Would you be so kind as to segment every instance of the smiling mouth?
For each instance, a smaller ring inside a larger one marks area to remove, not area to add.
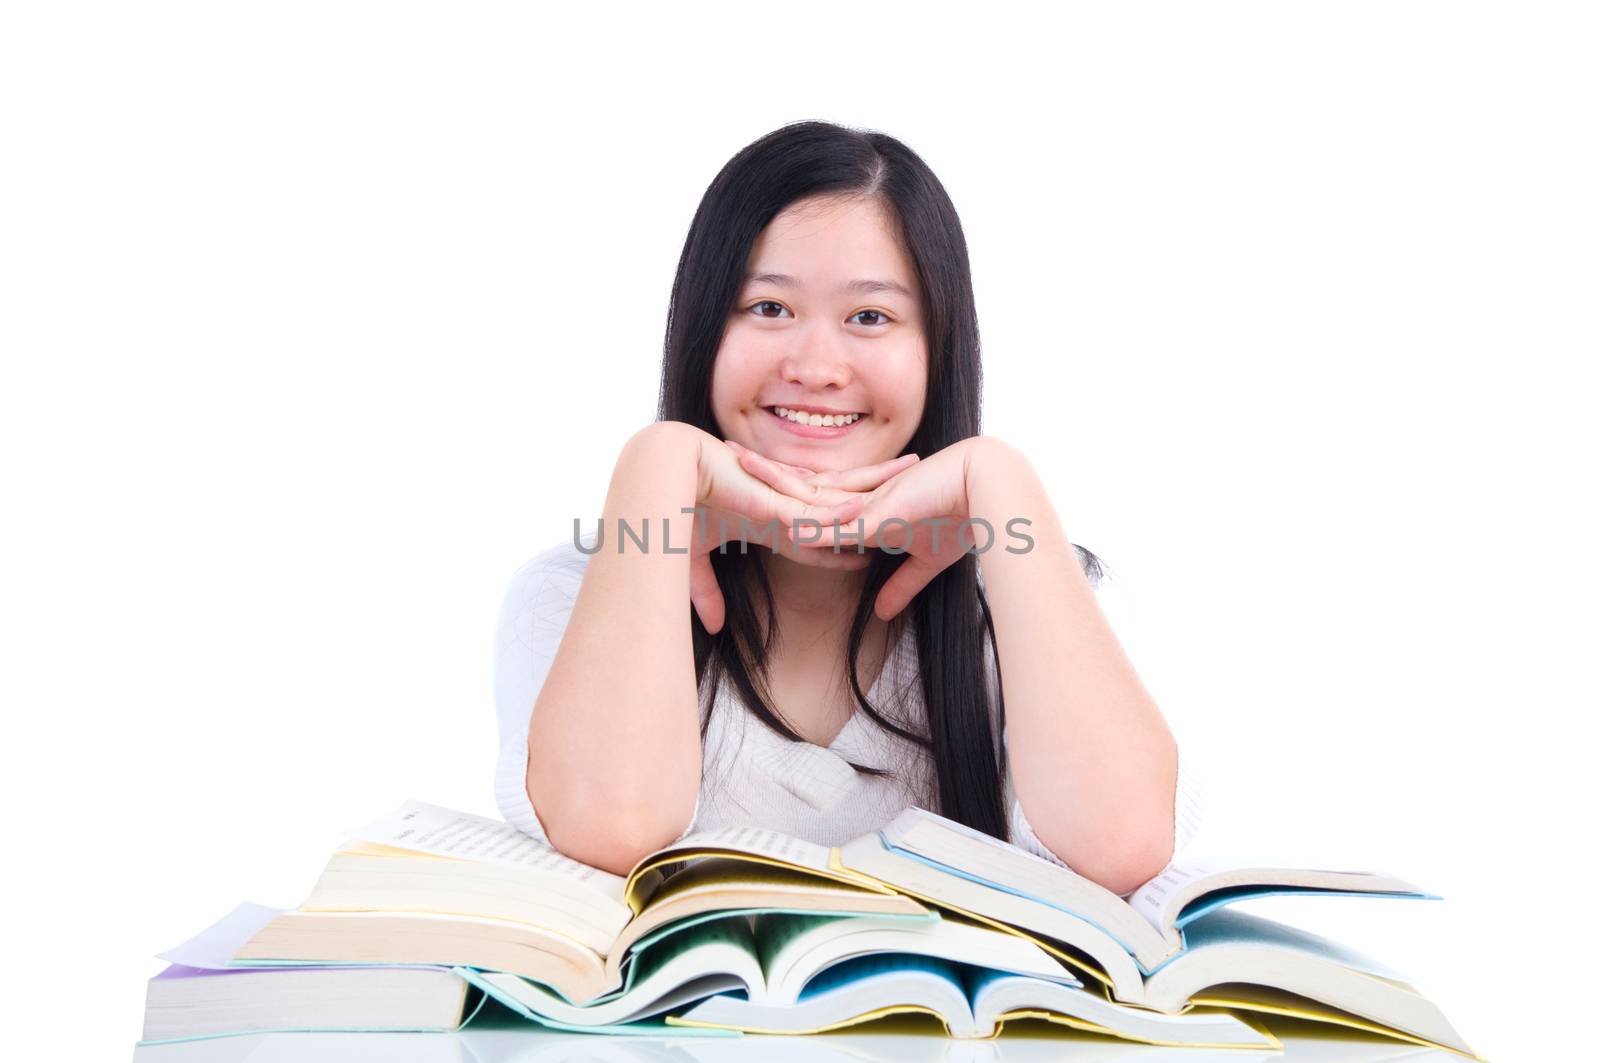
[[[775,416],[792,424],[810,427],[848,427],[866,415],[860,412],[841,414],[821,414],[804,410],[780,406],[764,407]]]

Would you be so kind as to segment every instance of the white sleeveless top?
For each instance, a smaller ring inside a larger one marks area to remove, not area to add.
[[[858,709],[828,747],[787,740],[759,721],[740,699],[730,680],[723,678],[704,741],[702,786],[689,832],[737,826],[759,826],[832,847],[882,827],[908,805],[937,808],[937,786],[931,758],[919,746],[890,732]],[[571,613],[589,558],[569,540],[534,557],[515,573],[502,601],[495,639],[494,667],[500,750],[495,779],[496,804],[508,823],[542,841],[548,841],[526,792],[527,741],[532,711]],[[867,697],[876,710],[916,734],[926,733],[914,628],[906,622]],[[1196,833],[1201,817],[1200,790],[1191,767],[1180,754],[1176,793],[1174,857]],[[1028,824],[1007,771],[1004,797],[1013,844],[1052,862],[1067,866],[1040,842]],[[892,771],[892,776],[878,777],[855,772],[849,762]],[[994,702],[995,673],[992,654],[986,654],[992,706]],[[711,707],[702,684],[701,719]],[[593,532],[586,534],[584,547],[593,548]]]

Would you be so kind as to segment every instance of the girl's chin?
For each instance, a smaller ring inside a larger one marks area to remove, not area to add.
[[[831,547],[814,547],[797,556],[786,553],[769,552],[784,560],[808,567],[823,568],[836,571],[859,571],[870,566],[872,559],[870,553],[858,550],[851,544],[841,546],[838,554],[833,553]]]

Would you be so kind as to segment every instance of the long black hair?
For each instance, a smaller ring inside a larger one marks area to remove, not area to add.
[[[743,283],[751,251],[762,230],[792,202],[818,195],[864,195],[879,198],[894,221],[921,283],[929,365],[924,415],[905,452],[930,455],[980,432],[981,368],[979,335],[967,248],[959,218],[941,183],[922,159],[892,136],[816,121],[788,124],[741,149],[717,174],[698,205],[680,257],[669,306],[659,406],[659,418],[690,423],[723,439],[710,404],[714,361]],[[891,647],[906,616],[914,623],[927,730],[921,734],[870,705],[858,675],[858,656],[876,595],[903,557],[872,549],[863,593],[856,603],[848,640],[848,675],[855,702],[873,721],[921,747],[931,758],[937,778],[937,812],[998,838],[1009,837],[1003,795],[1004,758],[998,756],[985,675],[985,637],[994,645],[993,619],[977,578],[976,556],[969,551],[922,590],[891,627]],[[709,681],[710,703],[725,676],[758,719],[791,741],[804,741],[769,705],[765,668],[777,631],[771,589],[758,552],[713,550],[711,560],[727,607],[724,627],[712,636],[690,609],[697,683]],[[1078,546],[1079,563],[1093,582],[1103,574],[1098,557]],[[759,588],[766,635],[760,625],[752,585]],[[1004,726],[1003,693],[992,715]],[[858,772],[882,774],[882,770],[853,764]]]

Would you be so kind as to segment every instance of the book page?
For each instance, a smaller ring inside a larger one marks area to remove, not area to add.
[[[217,970],[229,970],[232,953],[285,910],[244,901],[220,920],[183,943],[158,954],[158,958],[190,968]]]
[[[1177,912],[1169,910],[1180,888],[1197,879],[1213,873],[1214,869],[1204,864],[1187,862],[1172,864],[1138,889],[1128,899],[1128,903],[1157,930],[1164,933],[1173,925]]]
[[[982,881],[1026,895],[1059,901],[1069,899],[1092,902],[1102,908],[1109,902],[1121,903],[1118,897],[1065,866],[1053,863],[967,826],[918,808],[907,808],[879,832],[891,847],[928,858]]]
[[[157,977],[192,977],[198,974],[224,974],[279,969],[273,966],[251,966],[248,961],[232,962],[232,956],[278,916],[288,914],[286,910],[243,901],[226,916],[188,940],[157,955],[177,967],[170,967]],[[414,964],[392,964],[395,969],[444,971],[449,969],[438,965]],[[322,967],[344,969],[364,965],[318,964]]]
[[[1170,865],[1131,895],[1128,903],[1163,934],[1174,933],[1213,911],[1230,904],[1272,896],[1289,895],[1437,898],[1395,877],[1378,873],[1323,870],[1245,861],[1226,861],[1209,854]]]
[[[585,884],[621,903],[625,879],[569,858],[504,822],[410,800],[383,818],[349,834],[348,840],[376,843],[441,856],[499,864],[559,874]]]
[[[1221,946],[1247,946],[1279,949],[1308,954],[1329,961],[1335,965],[1385,980],[1413,994],[1418,992],[1406,975],[1353,948],[1303,929],[1267,918],[1224,909],[1191,927],[1188,932],[1188,948],[1194,952]]]
[[[832,878],[838,876],[829,863],[830,848],[781,833],[756,827],[734,827],[692,834],[674,843],[661,853],[691,853],[697,851],[728,851],[763,857],[779,863],[799,867]]]
[[[962,824],[920,808],[907,808],[879,832],[885,844],[904,854],[940,865],[945,872],[1051,907],[1083,920],[1114,938],[1149,970],[1174,948],[1119,896],[1063,865],[1052,862]]]

